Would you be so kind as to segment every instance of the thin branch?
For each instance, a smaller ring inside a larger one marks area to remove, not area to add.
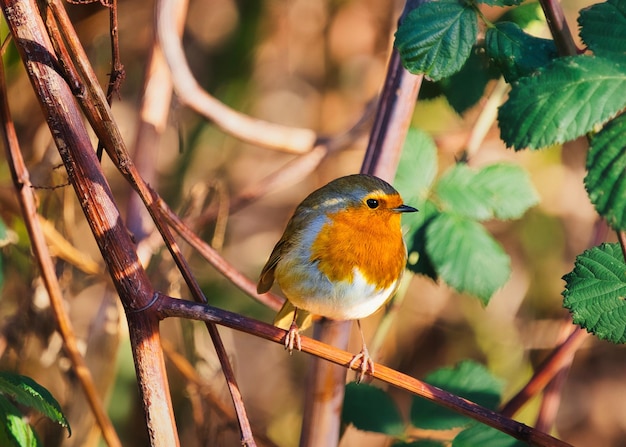
[[[73,371],[76,375],[102,433],[104,439],[108,446],[115,447],[122,445],[107,414],[102,401],[96,389],[92,376],[80,352],[74,331],[63,302],[63,295],[55,273],[55,269],[46,243],[41,223],[38,218],[34,195],[31,188],[30,177],[21,154],[18,141],[10,114],[7,99],[7,93],[4,70],[4,66],[0,62],[0,113],[3,129],[2,135],[6,152],[6,157],[16,190],[21,208],[23,217],[29,236],[34,254],[50,299],[51,306],[64,344],[64,348],[71,362]]]
[[[147,426],[154,446],[177,446],[179,442],[175,426],[162,353],[159,340],[158,321],[150,314],[137,311],[149,305],[154,295],[154,291],[134,249],[134,245],[122,221],[111,191],[98,163],[80,112],[68,86],[59,73],[60,66],[36,5],[33,0],[0,0],[5,18],[18,49],[68,175],[70,181],[106,264],[114,284],[127,313],[131,341],[140,391],[143,400]]]
[[[569,444],[467,400],[377,363],[373,377],[473,419],[535,446],[564,447],[571,446]],[[285,336],[285,331],[274,326],[223,310],[159,294],[154,306],[158,314],[163,319],[171,317],[186,318],[203,321],[208,321],[260,337],[273,342],[282,344]],[[353,354],[319,342],[306,336],[302,336],[302,351],[347,368],[352,358]],[[354,365],[355,372],[360,365]]]
[[[163,339],[163,347],[167,357],[181,374],[190,384],[198,389],[203,399],[211,404],[211,408],[215,410],[219,415],[227,421],[229,426],[234,426],[236,423],[236,415],[231,406],[225,405],[219,395],[214,390],[207,380],[200,376],[192,364],[184,356],[177,352],[173,344]],[[278,447],[274,442],[264,435],[260,427],[256,432],[256,436],[260,443],[269,447]]]
[[[572,360],[574,354],[587,338],[588,334],[580,328],[576,327],[566,341],[555,349],[545,361],[540,365],[530,381],[505,405],[500,409],[502,414],[508,416],[514,415],[531,398],[541,392],[545,387],[555,376],[560,371],[563,366]]]
[[[278,310],[282,306],[284,299],[272,293],[268,293],[260,295],[256,292],[256,283],[252,281],[244,275],[228,262],[215,250],[204,241],[197,236],[169,207],[161,198],[157,196],[156,200],[168,224],[191,246],[220,273],[234,285],[251,297],[264,304],[271,309]]]
[[[203,90],[194,77],[187,63],[180,37],[176,32],[175,16],[180,6],[176,3],[185,0],[159,0],[156,5],[158,38],[171,72],[175,89],[181,101],[185,104],[212,121],[225,132],[243,141],[273,149],[300,154],[310,151],[315,145],[317,138],[316,133],[309,129],[283,126],[253,118],[235,111],[225,105]]]
[[[138,194],[144,203],[195,300],[199,302],[207,302],[178,246],[163,218],[161,210],[157,204],[159,197],[147,184],[139,174],[127,151],[119,130],[115,123],[108,104],[104,101],[102,92],[98,85],[97,80],[63,8],[59,0],[52,0],[50,5],[59,24],[77,59],[78,70],[87,84],[86,91],[92,95],[85,98],[79,98],[89,121],[113,162],[120,172]],[[255,445],[251,432],[250,425],[229,359],[216,328],[212,325],[206,325],[217,352],[240,424],[243,443],[251,446]],[[94,109],[92,102],[97,105]]]
[[[578,51],[575,44],[570,30],[564,15],[560,2],[557,0],[540,0],[539,2],[542,8],[559,54],[563,56],[568,55],[572,56],[577,54]]]

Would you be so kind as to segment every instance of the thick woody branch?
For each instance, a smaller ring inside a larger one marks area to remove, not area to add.
[[[157,320],[146,313],[132,313],[151,303],[154,292],[134,250],[134,245],[121,219],[110,189],[97,161],[79,110],[69,88],[61,74],[58,62],[35,3],[31,0],[1,0],[0,4],[57,147],[67,171],[69,180],[73,187],[105,261],[121,300],[129,316],[131,342],[134,348],[135,362],[147,418],[147,425],[155,446],[176,446],[178,442],[168,389],[163,357],[160,346]]]

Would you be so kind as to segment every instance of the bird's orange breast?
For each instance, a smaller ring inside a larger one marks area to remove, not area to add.
[[[355,266],[369,284],[375,284],[378,290],[390,287],[402,274],[406,261],[406,251],[401,232],[400,215],[390,210],[382,210],[375,212],[366,208],[352,208],[327,215],[329,219],[322,227],[311,248],[311,261],[317,261],[319,270],[332,282],[339,281],[352,282]]]

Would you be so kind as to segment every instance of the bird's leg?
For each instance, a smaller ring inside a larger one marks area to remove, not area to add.
[[[359,354],[355,355],[348,365],[350,369],[354,368],[357,363],[360,362],[360,366],[357,370],[356,382],[359,383],[362,381],[366,373],[373,374],[374,372],[374,363],[368,352],[360,323],[360,320],[357,320],[358,329],[361,336],[362,342],[362,348]]]
[[[297,308],[295,308],[292,322],[284,340],[285,349],[289,350],[289,353],[292,354],[294,347],[300,351],[301,349],[301,337],[299,333],[299,329],[296,322],[297,316]]]

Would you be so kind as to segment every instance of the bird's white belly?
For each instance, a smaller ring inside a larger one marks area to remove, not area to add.
[[[396,283],[391,284],[388,288],[378,289],[373,285],[369,284],[359,270],[355,267],[353,271],[353,281],[331,282],[322,274],[307,278],[291,289],[280,286],[293,305],[314,314],[337,320],[347,320],[363,318],[372,314],[388,300],[395,289]]]

